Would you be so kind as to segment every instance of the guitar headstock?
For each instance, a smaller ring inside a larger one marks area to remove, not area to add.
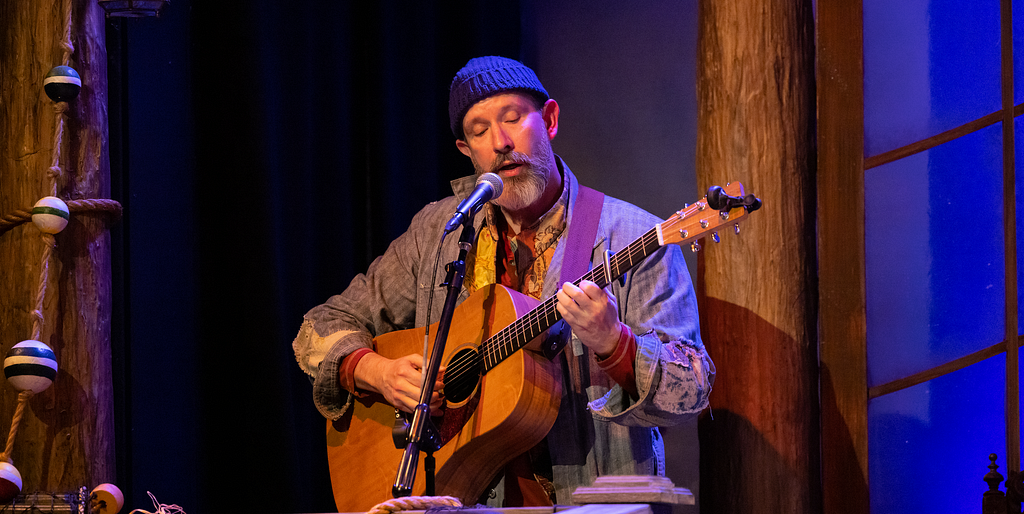
[[[689,204],[659,225],[657,231],[660,245],[673,244],[683,245],[691,242],[693,251],[697,251],[701,248],[695,241],[710,233],[715,242],[720,241],[718,231],[730,228],[739,233],[739,223],[743,221],[749,213],[760,207],[761,202],[752,195],[745,195],[742,184],[738,182],[727,183],[723,188],[715,187],[709,188],[709,194],[693,204]]]

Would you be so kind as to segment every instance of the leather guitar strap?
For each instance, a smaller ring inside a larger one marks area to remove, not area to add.
[[[595,240],[604,198],[603,193],[581,185],[573,207],[572,216],[572,221],[566,241],[566,247],[561,270],[559,284],[576,280],[588,271]]]
[[[559,284],[574,281],[583,276],[589,269],[605,194],[581,185],[572,213],[572,220],[567,237]],[[578,359],[571,347],[562,351],[563,363],[569,365],[567,370],[574,393],[582,394],[582,376],[588,375],[592,382],[599,384],[604,378],[604,373],[592,373],[586,363],[591,359]],[[589,349],[584,348],[584,353],[589,353]]]
[[[578,195],[572,207],[572,219],[565,241],[561,243],[566,245],[558,284],[574,281],[588,271],[605,194],[584,186],[580,186]],[[551,464],[547,449],[546,440],[542,440],[534,449],[514,459],[505,468],[505,506],[552,506],[550,495],[554,492],[550,480]],[[579,370],[577,365],[569,364],[574,383],[579,383]],[[564,503],[567,499],[558,499]],[[568,359],[573,364],[575,359]]]

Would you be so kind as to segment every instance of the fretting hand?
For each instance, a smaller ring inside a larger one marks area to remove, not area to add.
[[[569,282],[565,282],[557,294],[557,309],[583,344],[590,348],[600,357],[607,357],[614,352],[620,336],[620,328],[616,298],[599,287],[594,282],[583,280],[578,287]]]

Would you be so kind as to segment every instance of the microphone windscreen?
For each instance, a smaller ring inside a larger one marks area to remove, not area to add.
[[[496,173],[487,172],[479,176],[476,182],[477,186],[482,182],[486,182],[492,186],[494,193],[491,199],[492,201],[500,197],[503,191],[503,181]]]

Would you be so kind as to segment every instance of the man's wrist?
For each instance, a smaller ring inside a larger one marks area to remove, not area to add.
[[[623,330],[625,326],[622,322],[618,322],[617,329],[612,330],[612,335],[610,335],[603,346],[606,350],[602,351],[595,351],[595,354],[599,360],[604,360],[614,355],[621,344],[623,337]]]
[[[372,368],[373,361],[380,356],[368,348],[363,348],[355,351],[347,356],[339,369],[341,384],[343,388],[354,394],[359,395],[364,392],[372,392],[377,390],[369,380],[375,376],[372,371],[367,368]]]

